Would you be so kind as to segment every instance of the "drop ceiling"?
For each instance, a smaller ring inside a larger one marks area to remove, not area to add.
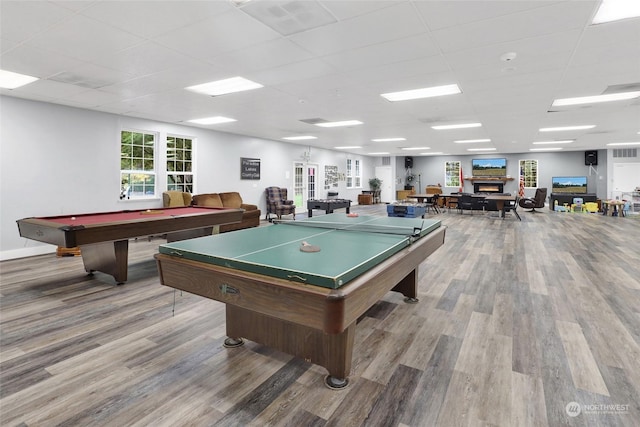
[[[640,85],[640,18],[590,26],[600,1],[340,1],[226,1],[0,1],[0,65],[2,69],[34,76],[40,80],[17,89],[0,91],[4,95],[275,140],[304,134],[318,137],[300,144],[331,149],[336,146],[361,146],[350,152],[364,154],[384,152],[394,155],[429,153],[467,154],[471,144],[454,144],[454,140],[491,138],[491,143],[477,143],[472,146],[495,148],[494,153],[527,153],[535,140],[572,139],[574,143],[562,145],[565,151],[604,149],[607,143],[640,141],[640,103],[639,99],[583,106],[552,108],[553,99],[601,94]],[[188,92],[185,87],[240,75],[265,86],[259,89],[215,97]],[[456,83],[462,94],[398,102],[385,101],[379,94]],[[481,128],[439,131],[430,128],[434,124],[481,122]],[[345,128],[319,128],[313,121],[359,120],[364,124]],[[218,125],[192,125],[188,120],[212,116],[230,117],[237,121]],[[542,134],[538,128],[592,124],[594,129]],[[406,141],[382,142],[370,140],[403,136]],[[401,150],[410,147],[431,147],[417,151]],[[515,53],[515,58],[505,62],[504,54]]]

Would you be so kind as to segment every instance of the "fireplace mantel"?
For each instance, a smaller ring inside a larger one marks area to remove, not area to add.
[[[467,180],[471,182],[478,181],[487,182],[491,182],[500,181],[504,183],[514,180],[514,178],[510,177],[469,177],[464,179]]]

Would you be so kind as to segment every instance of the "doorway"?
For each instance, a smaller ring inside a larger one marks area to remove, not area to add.
[[[381,184],[380,203],[390,203],[395,199],[393,191],[394,191],[394,182],[393,177],[392,170],[391,166],[375,166],[375,177],[379,178],[382,182]]]
[[[294,190],[293,198],[296,209],[296,213],[306,212],[307,200],[317,199],[318,165],[310,163],[295,162],[293,167],[294,169]]]

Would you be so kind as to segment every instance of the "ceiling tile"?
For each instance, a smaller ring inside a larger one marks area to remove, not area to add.
[[[395,6],[376,11],[368,14],[291,36],[289,38],[314,54],[323,56],[347,50],[407,37],[421,33],[426,32],[426,28],[416,14],[412,6],[408,3],[402,3]]]
[[[143,39],[126,32],[114,28],[89,18],[77,15],[50,29],[45,33],[41,33],[29,40],[29,44],[46,50],[60,53],[76,59],[81,59],[87,62],[94,60],[105,54],[110,54],[142,42]]]

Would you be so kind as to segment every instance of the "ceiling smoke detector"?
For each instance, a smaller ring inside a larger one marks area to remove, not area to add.
[[[504,62],[508,62],[512,61],[516,58],[517,54],[514,52],[507,52],[500,56],[500,59]]]

